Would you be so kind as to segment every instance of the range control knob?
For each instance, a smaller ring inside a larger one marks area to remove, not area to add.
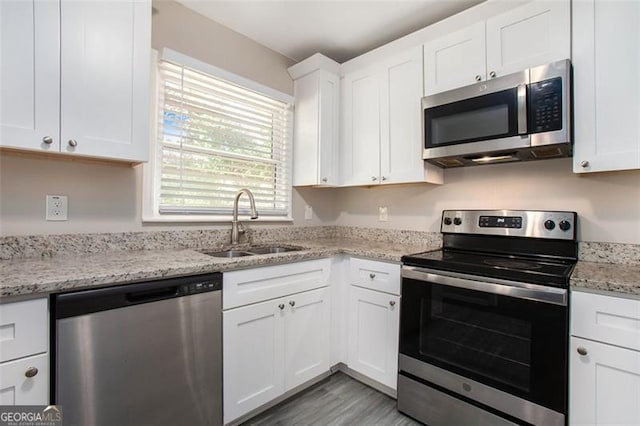
[[[571,224],[569,221],[563,220],[559,223],[559,228],[563,231],[567,231],[571,229]]]
[[[450,217],[445,217],[443,221],[445,225],[451,225],[452,223],[452,221]]]
[[[555,222],[552,220],[546,220],[544,223],[545,230],[546,229],[550,231],[554,229],[555,227]]]
[[[461,225],[462,223],[462,222],[461,218],[457,217],[455,218],[454,219],[454,225]]]

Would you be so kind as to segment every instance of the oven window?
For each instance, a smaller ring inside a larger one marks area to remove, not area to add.
[[[432,300],[422,299],[421,304],[421,323],[429,325],[430,331],[420,336],[420,353],[456,367],[528,392],[530,388],[531,348],[532,327],[530,322],[523,319],[514,317],[495,309],[498,305],[498,296],[491,294],[472,294],[468,291],[452,287],[437,286],[433,292]]]
[[[403,278],[400,335],[400,353],[407,356],[514,395],[562,413],[566,412],[567,358],[568,335],[568,307],[501,295]]]
[[[425,141],[425,148],[429,148],[513,136],[517,136],[517,88],[506,90],[456,102],[424,109]]]

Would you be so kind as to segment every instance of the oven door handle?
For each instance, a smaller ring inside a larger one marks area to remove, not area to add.
[[[440,271],[403,265],[402,270],[402,277],[437,284],[501,295],[503,296],[524,299],[563,306],[567,306],[567,290],[559,288],[533,284],[486,278],[481,278],[487,281],[478,281],[476,277],[467,276],[463,274],[450,273],[444,274]]]

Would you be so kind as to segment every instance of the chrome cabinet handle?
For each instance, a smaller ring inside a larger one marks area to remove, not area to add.
[[[376,275],[377,274],[371,273],[370,272],[369,277],[371,280],[375,279]]]
[[[383,176],[382,177],[382,181],[386,181],[387,179],[387,177]]]
[[[75,139],[70,139],[68,142],[69,146],[74,147],[74,148],[77,147],[78,143]]]
[[[589,167],[589,161],[585,160],[584,160],[579,164],[584,168]]]
[[[42,140],[44,143],[49,145],[53,143],[53,138],[49,136],[44,136]]]
[[[295,301],[291,300],[289,303],[291,307],[294,307],[295,305]]]
[[[482,79],[481,75],[476,75],[475,77],[475,81],[480,82]]]
[[[322,177],[322,182],[326,183],[328,180],[328,178],[324,177],[323,179]]]
[[[373,176],[372,176],[371,180],[373,181],[377,181],[377,177]]]
[[[279,309],[282,310],[285,308],[285,305],[282,303],[278,305]]]
[[[395,306],[396,302],[392,300],[389,302],[389,304],[391,307]]]
[[[581,346],[577,348],[577,350],[578,354],[582,356],[586,356],[588,353],[587,349]]]
[[[38,373],[38,369],[35,367],[30,367],[26,370],[25,375],[27,378],[31,378],[37,375]]]
[[[489,74],[490,78],[494,78],[496,77],[496,73],[495,71],[491,71]]]

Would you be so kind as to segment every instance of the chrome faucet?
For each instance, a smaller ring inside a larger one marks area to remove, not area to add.
[[[239,190],[234,199],[232,224],[231,241],[232,245],[238,244],[240,234],[244,233],[245,231],[241,225],[238,220],[238,205],[239,199],[244,192],[249,198],[251,211],[251,219],[258,219],[258,214],[255,205],[254,197],[252,193],[249,189],[244,188]]]

